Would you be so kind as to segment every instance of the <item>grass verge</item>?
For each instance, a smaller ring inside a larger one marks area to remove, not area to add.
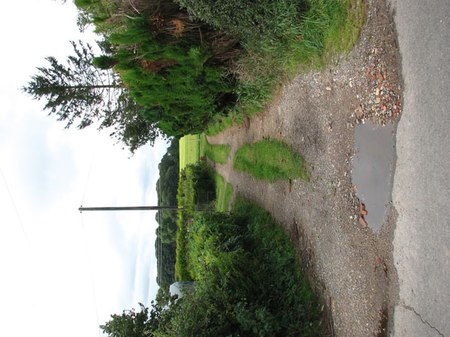
[[[233,70],[237,75],[239,82],[237,90],[238,104],[227,116],[215,115],[210,123],[206,134],[213,135],[219,133],[233,124],[243,123],[244,116],[249,116],[263,110],[266,105],[273,100],[279,90],[281,84],[292,78],[300,71],[306,71],[310,69],[319,69],[328,64],[336,53],[349,53],[359,37],[360,30],[364,22],[365,6],[363,0],[307,0],[307,9],[305,13],[297,17],[288,10],[279,12],[277,16],[273,16],[270,25],[276,33],[242,41],[244,51],[243,55],[235,62]]]
[[[233,165],[236,170],[245,172],[250,174],[256,178],[273,182],[279,179],[289,179],[300,178],[306,181],[309,181],[309,175],[305,167],[303,159],[301,155],[293,151],[291,147],[280,141],[272,139],[263,139],[265,140],[252,144],[245,144],[236,152]]]
[[[201,137],[201,147],[203,148],[203,152],[206,157],[212,161],[216,163],[222,164],[226,164],[231,149],[230,145],[226,144],[210,144],[207,140],[205,135],[203,134]]]
[[[226,182],[222,176],[216,173],[215,173],[216,195],[216,210],[220,212],[228,212],[230,207],[230,203],[233,192],[233,188],[231,184]]]

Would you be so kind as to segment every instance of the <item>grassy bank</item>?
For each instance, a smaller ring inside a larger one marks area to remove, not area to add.
[[[222,176],[216,173],[215,175],[216,193],[216,210],[220,212],[227,212],[229,211],[230,203],[232,196],[233,192],[233,188],[231,184],[226,182]]]
[[[277,93],[281,84],[292,78],[300,71],[305,71],[322,68],[331,61],[332,57],[338,53],[347,53],[352,49],[357,40],[364,21],[365,6],[363,0],[309,0],[304,2],[303,8],[304,12],[300,13],[291,6],[282,7],[285,2],[281,1],[276,14],[265,18],[267,27],[271,27],[271,33],[254,38],[251,34],[243,38],[244,53],[233,65],[233,70],[239,80],[237,90],[238,95],[237,106],[227,115],[214,115],[206,133],[213,135],[236,123],[243,123],[244,118],[264,109],[265,105],[270,102]]]

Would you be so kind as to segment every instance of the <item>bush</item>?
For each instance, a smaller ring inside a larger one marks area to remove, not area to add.
[[[295,257],[295,252],[286,235],[279,227],[274,225],[270,216],[256,205],[239,200],[232,214],[213,213],[197,215],[190,228],[187,238],[187,251],[191,273],[196,282],[196,291],[183,297],[180,301],[172,320],[160,332],[160,336],[321,336],[320,315],[318,304],[306,280],[301,273]]]
[[[188,234],[189,228],[197,210],[202,209],[208,209],[212,204],[215,198],[215,185],[213,171],[205,162],[199,162],[196,164],[187,165],[182,171],[181,170],[177,196],[178,206],[184,210],[178,211],[176,247],[176,267],[175,265],[177,279],[185,281],[192,279],[189,269],[190,269],[187,256],[185,253],[187,250]]]
[[[120,48],[110,57],[101,56],[94,61],[101,66],[108,66],[113,65],[135,101],[144,108],[142,114],[147,120],[157,122],[158,127],[166,134],[172,136],[182,136],[189,133],[199,133],[203,131],[210,118],[213,114],[222,113],[230,102],[223,99],[233,92],[233,80],[227,77],[223,67],[207,65],[211,54],[197,43],[181,37],[173,41],[169,39],[162,39],[161,35],[144,16],[127,20],[127,29],[109,35],[109,41]]]
[[[186,9],[191,16],[197,19],[203,20],[217,29],[222,30],[245,41],[255,38],[259,39],[263,36],[265,38],[269,35],[277,36],[282,36],[284,33],[282,29],[285,25],[289,25],[300,20],[300,16],[306,9],[306,1],[290,0],[259,0],[253,1],[231,0],[176,0],[182,7]]]

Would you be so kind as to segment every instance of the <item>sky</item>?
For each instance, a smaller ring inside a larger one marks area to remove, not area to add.
[[[45,57],[54,56],[61,60],[71,53],[70,40],[92,40],[92,34],[79,32],[76,23],[76,10],[70,0],[65,3],[52,0],[21,0],[2,3],[0,70],[0,323],[2,336],[88,337],[101,335],[98,325],[107,322],[111,314],[138,307],[138,301],[148,305],[156,293],[156,263],[154,247],[156,225],[154,212],[78,212],[78,206],[103,206],[154,205],[156,201],[155,183],[158,178],[158,165],[168,146],[164,141],[158,141],[154,147],[144,146],[133,156],[109,137],[107,131],[64,129],[64,124],[43,111],[44,102],[34,101],[20,90],[36,72],[36,67],[46,65]]]

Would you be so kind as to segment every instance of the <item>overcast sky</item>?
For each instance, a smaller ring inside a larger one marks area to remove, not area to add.
[[[72,51],[68,40],[89,40],[89,36],[79,33],[76,24],[76,11],[70,0],[65,4],[50,0],[21,0],[2,3],[0,70],[0,311],[1,336],[90,337],[100,336],[98,326],[108,320],[110,314],[135,307],[139,301],[147,304],[157,294],[154,245],[156,224],[154,212],[78,213],[78,206],[153,205],[156,201],[155,183],[158,177],[158,165],[167,145],[161,141],[155,147],[145,146],[132,157],[104,133],[94,130],[67,130],[62,123],[42,110],[44,102],[34,101],[19,90],[36,72],[35,67],[46,65],[44,57],[53,56],[62,59]]]

